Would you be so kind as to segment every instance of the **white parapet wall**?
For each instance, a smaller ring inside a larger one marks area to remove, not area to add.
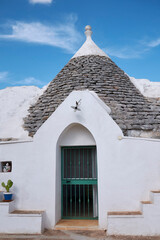
[[[14,202],[0,202],[0,233],[15,234],[40,234],[43,232],[42,217],[43,213],[41,212],[33,212],[31,213],[14,211]]]
[[[109,215],[108,217],[108,221],[107,234],[110,235],[123,235],[144,236],[155,236],[160,235],[160,191],[158,192],[152,192],[151,201],[142,203],[141,208],[141,212],[138,214],[132,215],[126,214],[120,215],[120,213],[113,213],[116,215]]]

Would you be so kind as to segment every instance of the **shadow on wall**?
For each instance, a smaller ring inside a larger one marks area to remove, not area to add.
[[[77,123],[72,123],[74,124],[69,125],[62,133],[59,138],[58,143],[59,146],[77,146],[96,145],[96,144],[95,140],[93,136],[88,129],[83,126],[82,125]]]

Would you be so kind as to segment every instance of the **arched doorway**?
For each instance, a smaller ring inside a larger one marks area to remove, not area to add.
[[[75,124],[65,131],[62,141],[61,150],[61,219],[98,219],[98,201],[97,178],[97,158],[95,142],[90,132],[85,128],[81,125]]]

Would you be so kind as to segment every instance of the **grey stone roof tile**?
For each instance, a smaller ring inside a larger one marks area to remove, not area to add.
[[[88,89],[96,92],[101,99],[111,108],[111,115],[120,127],[125,135],[128,134],[127,130],[150,131],[158,131],[160,134],[160,116],[159,112],[160,108],[160,100],[148,99],[142,95],[130,80],[128,76],[109,58],[104,56],[97,56],[89,55],[87,56],[83,56],[71,59],[59,73],[51,82],[45,92],[41,95],[36,104],[30,107],[29,112],[30,113],[24,120],[24,128],[28,131],[30,136],[34,135],[38,129],[48,118],[73,90],[83,90]]]

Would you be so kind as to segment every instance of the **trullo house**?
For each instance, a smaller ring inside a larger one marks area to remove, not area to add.
[[[0,233],[41,233],[44,228],[53,229],[60,220],[70,221],[72,219],[95,220],[98,229],[106,229],[108,234],[135,235],[160,235],[160,107],[158,99],[144,96],[135,86],[127,74],[116,65],[91,39],[92,32],[90,26],[86,26],[86,41],[76,53],[29,108],[22,125],[27,137],[23,138],[18,138],[12,134],[6,138],[0,135],[0,179],[5,182],[10,178],[14,183],[12,189],[14,201],[8,202],[3,201],[1,191],[0,214]],[[5,170],[9,164],[9,171]],[[9,123],[6,128],[10,129]]]

